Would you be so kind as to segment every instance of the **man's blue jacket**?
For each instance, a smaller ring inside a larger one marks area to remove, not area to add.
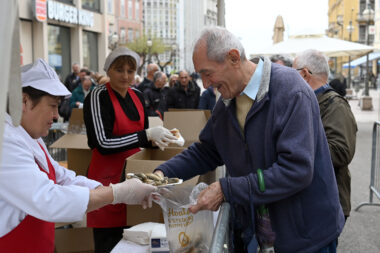
[[[188,179],[196,175],[203,174],[225,163],[229,176],[219,179],[226,201],[230,202],[233,208],[235,228],[246,229],[254,225],[254,206],[264,204],[268,205],[273,230],[276,234],[275,253],[290,252],[315,252],[336,239],[341,232],[344,225],[344,216],[339,202],[337,186],[326,137],[320,118],[318,103],[314,93],[296,70],[271,63],[265,58],[260,86],[256,99],[246,118],[243,135],[236,117],[235,99],[228,101],[219,100],[209,120],[199,136],[200,142],[195,143],[182,153],[158,167],[167,176]],[[266,191],[262,194],[259,189],[256,172],[258,168],[263,169]]]

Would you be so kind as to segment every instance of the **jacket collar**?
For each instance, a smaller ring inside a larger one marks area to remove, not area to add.
[[[269,91],[269,87],[271,71],[271,62],[269,58],[268,57],[258,57],[251,60],[256,64],[258,64],[260,58],[263,62],[263,66],[262,75],[258,92],[256,96],[256,102],[260,102],[268,92]],[[228,107],[229,106],[232,99],[226,99],[222,98],[222,100],[226,107]]]

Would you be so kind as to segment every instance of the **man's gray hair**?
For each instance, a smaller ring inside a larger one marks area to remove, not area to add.
[[[313,49],[309,49],[297,54],[295,62],[295,65],[296,69],[305,68],[305,67],[310,70],[313,74],[320,75],[324,75],[328,77],[330,72],[328,62],[328,58],[321,52]]]
[[[239,51],[241,61],[245,61],[247,59],[246,57],[244,48],[238,38],[226,29],[221,27],[216,26],[214,27],[205,28],[202,32],[200,37],[196,43],[194,47],[194,51],[196,50],[200,43],[205,42],[206,44],[207,55],[208,59],[214,61],[219,62],[223,62],[228,53],[231,49],[235,49]]]
[[[154,73],[153,79],[153,83],[157,82],[156,81],[161,79],[162,78],[163,78],[164,73],[160,71],[158,71]]]

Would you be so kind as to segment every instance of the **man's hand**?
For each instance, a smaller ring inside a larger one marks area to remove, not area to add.
[[[224,197],[221,187],[219,182],[214,182],[207,188],[200,193],[197,200],[197,204],[189,208],[190,212],[194,213],[194,214],[201,210],[206,210],[217,211],[221,204],[222,204]]]
[[[162,171],[161,170],[157,170],[153,173],[157,175],[162,179],[164,178],[164,175]]]

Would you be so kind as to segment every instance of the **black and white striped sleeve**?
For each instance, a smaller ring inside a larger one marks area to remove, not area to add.
[[[105,154],[110,154],[119,152],[138,147],[144,147],[149,146],[145,131],[140,131],[120,136],[116,136],[112,134],[115,119],[115,115],[113,107],[105,86],[97,86],[86,98],[84,104],[84,119],[85,121],[88,139],[88,144],[91,149],[97,148],[100,153]]]

